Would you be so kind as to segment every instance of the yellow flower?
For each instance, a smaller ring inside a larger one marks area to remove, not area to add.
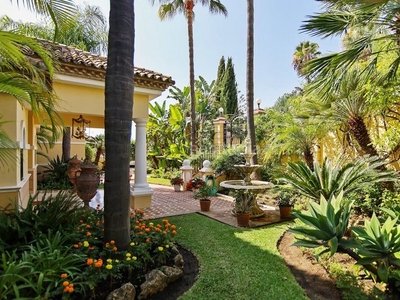
[[[155,224],[151,222],[151,223],[148,224],[151,226],[153,226]]]
[[[171,247],[167,244],[166,246],[165,244],[165,248],[168,248]]]
[[[89,242],[88,241],[84,241],[83,244],[84,247],[89,247]]]
[[[131,241],[130,246],[134,246],[135,244],[136,243],[132,242]]]
[[[165,249],[161,246],[159,246],[158,249],[159,251],[163,251]]]
[[[136,261],[138,259],[136,258],[138,257],[134,256],[131,258]]]
[[[112,258],[111,260],[110,258],[105,261],[109,264],[113,263],[112,262]]]
[[[131,254],[130,253],[126,253],[127,258],[128,257],[131,257]]]
[[[129,257],[127,257],[126,260],[129,261],[132,259]]]
[[[117,263],[121,262],[117,259],[115,259],[115,262]]]
[[[114,267],[110,264],[107,264],[106,267],[107,270],[110,270]]]

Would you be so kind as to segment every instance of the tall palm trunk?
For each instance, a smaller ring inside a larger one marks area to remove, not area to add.
[[[197,141],[196,118],[196,107],[194,79],[194,52],[193,29],[193,12],[194,2],[191,0],[185,0],[185,7],[187,11],[188,32],[189,54],[189,63],[190,85],[191,111],[191,154],[195,154],[197,149]]]
[[[104,212],[105,224],[104,238],[106,242],[114,240],[119,250],[127,250],[130,242],[130,194],[129,177],[130,145],[133,99],[133,74],[134,36],[134,0],[110,0],[110,21],[108,54],[105,89],[105,137],[107,162],[105,168]]]
[[[306,147],[305,151],[304,149],[304,154],[303,154],[306,165],[313,171],[314,169],[314,156],[312,150],[310,148]]]
[[[70,127],[65,127],[63,132],[62,147],[62,159],[64,163],[68,163],[71,157],[70,153],[71,149],[71,134]]]
[[[353,135],[360,147],[363,152],[362,155],[379,156],[377,151],[372,144],[367,128],[362,118],[358,116],[351,118],[348,122],[350,129],[351,134]],[[385,181],[380,183],[382,187],[388,190],[392,191],[394,190],[394,186],[393,182],[389,181]],[[386,171],[388,169],[383,165],[377,168],[382,171]]]
[[[350,119],[349,119],[348,123],[350,130],[350,131],[356,140],[360,147],[363,152],[362,155],[368,154],[369,155],[373,156],[377,156],[378,154],[376,150],[373,146],[366,126],[363,120],[360,116],[356,116]]]
[[[251,144],[251,149],[253,153],[256,153],[256,143],[254,121],[254,0],[247,0],[247,57],[246,80],[246,96],[247,118],[247,124],[248,134],[250,138]],[[252,164],[257,164],[257,154],[252,159]]]

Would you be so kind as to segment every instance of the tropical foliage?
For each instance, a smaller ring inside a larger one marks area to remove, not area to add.
[[[104,228],[104,215],[102,210],[88,210],[82,207],[82,202],[72,193],[65,192],[52,196],[36,196],[30,199],[25,209],[17,208],[13,211],[0,211],[0,228],[3,232],[0,238],[0,249],[2,253],[0,268],[0,299],[7,299],[58,299],[71,297],[79,299],[105,299],[109,292],[127,282],[138,286],[143,282],[145,273],[152,269],[167,263],[173,254],[174,238],[177,232],[176,227],[165,219],[157,223],[143,220],[143,211],[136,211],[129,219],[132,231],[129,247],[126,251],[122,251],[114,240],[103,242]]]
[[[288,172],[278,174],[277,178],[290,185],[294,190],[315,201],[319,200],[321,196],[329,200],[343,192],[343,197],[353,192],[358,191],[377,182],[386,181],[395,181],[397,178],[395,171],[383,171],[379,168],[386,163],[375,157],[362,157],[350,162],[346,162],[346,158],[342,157],[335,165],[332,160],[325,159],[321,166],[316,160],[314,163],[314,168],[310,169],[304,162],[300,161],[296,162],[288,162]]]

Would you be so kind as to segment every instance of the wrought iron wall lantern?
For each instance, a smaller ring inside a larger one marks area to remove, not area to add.
[[[86,134],[86,130],[88,127],[90,128],[91,121],[86,119],[85,120],[81,114],[79,117],[80,118],[72,118],[72,137],[79,139],[87,139],[88,137]]]

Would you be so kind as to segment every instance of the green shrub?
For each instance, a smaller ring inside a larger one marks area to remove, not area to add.
[[[217,174],[226,174],[227,180],[241,178],[243,177],[242,173],[234,165],[242,165],[246,162],[244,157],[239,153],[243,153],[244,151],[243,147],[233,148],[222,151],[220,155],[215,158],[212,163],[212,167]]]
[[[169,223],[166,219],[157,224],[143,219],[143,211],[136,211],[131,218],[131,243],[128,251],[120,251],[114,241],[103,243],[104,220],[102,211],[84,208],[81,201],[77,201],[77,197],[65,192],[61,192],[55,196],[43,196],[43,199],[31,198],[26,209],[18,208],[11,212],[0,212],[0,248],[2,255],[0,263],[0,299],[68,299],[71,292],[74,299],[91,299],[94,294],[100,299],[104,299],[111,290],[129,281],[138,287],[144,280],[144,275],[150,270],[170,263],[174,253],[174,237],[176,233],[176,226]]]

